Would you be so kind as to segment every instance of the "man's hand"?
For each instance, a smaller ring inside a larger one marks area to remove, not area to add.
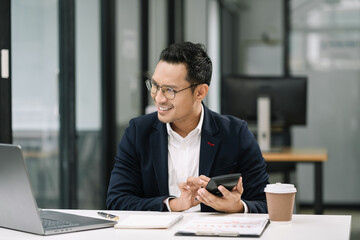
[[[219,191],[224,195],[221,197],[216,196],[207,191],[204,187],[200,189],[197,191],[198,195],[196,197],[199,201],[221,212],[234,213],[244,212],[244,208],[243,204],[241,200],[241,196],[243,192],[242,178],[241,176],[237,184],[232,191],[228,191],[225,187],[221,186],[218,187]],[[200,179],[205,179],[204,177]]]
[[[181,194],[179,198],[170,199],[169,202],[169,206],[170,204],[171,211],[177,212],[178,211],[184,211],[190,208],[199,204],[201,203],[196,199],[197,194],[198,195],[197,191],[198,191],[200,187],[192,182],[195,177],[189,177],[186,183],[179,183],[178,186],[181,192]]]
[[[199,188],[203,187],[204,189],[210,180],[210,178],[204,175],[200,175],[199,177],[188,177],[187,182],[188,185],[193,185]]]

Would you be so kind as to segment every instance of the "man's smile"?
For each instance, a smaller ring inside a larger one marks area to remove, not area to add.
[[[173,107],[162,106],[158,106],[158,110],[160,110],[162,112],[168,111],[172,109]]]

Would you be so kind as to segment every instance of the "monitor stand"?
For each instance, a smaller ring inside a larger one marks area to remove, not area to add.
[[[271,141],[270,120],[271,115],[270,106],[270,98],[267,96],[259,96],[257,99],[257,135],[258,143],[262,152],[269,152],[271,147]]]

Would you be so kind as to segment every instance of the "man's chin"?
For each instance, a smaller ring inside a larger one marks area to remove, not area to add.
[[[158,115],[157,113],[159,121],[160,121],[164,123],[169,123],[172,121],[170,119],[164,116],[158,112]]]

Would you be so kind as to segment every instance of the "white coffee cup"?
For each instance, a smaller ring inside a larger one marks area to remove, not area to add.
[[[295,197],[296,189],[293,184],[274,183],[276,184],[268,184],[264,190],[266,195],[269,217],[271,221],[291,221],[293,212]]]

